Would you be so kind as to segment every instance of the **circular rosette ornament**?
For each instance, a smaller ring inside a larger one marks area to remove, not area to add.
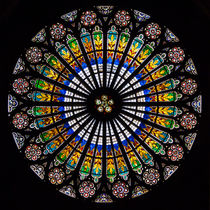
[[[91,11],[85,11],[87,12],[83,12],[81,18],[81,23],[85,26],[90,26],[95,25],[96,21],[97,21],[97,17],[95,12]]]
[[[183,157],[183,152],[184,154],[183,149],[183,148],[177,144],[178,145],[173,145],[169,147],[168,151],[167,155],[168,153],[169,158],[173,161],[178,161],[182,159]]]
[[[197,88],[197,84],[196,81],[190,78],[186,79],[181,83],[181,89],[183,93],[188,95],[192,95],[196,92]]]
[[[62,169],[58,168],[54,168],[52,169],[51,169],[48,175],[49,179],[49,181],[53,184],[57,185],[62,184],[62,183],[64,180],[65,174]]]
[[[115,15],[114,20],[116,24],[116,25],[125,27],[126,26],[130,23],[130,16],[128,12],[124,10],[119,10]]]
[[[99,98],[101,99],[97,99],[96,98],[95,103],[97,107],[97,111],[99,112],[110,113],[112,110],[112,105],[114,105],[114,100],[107,96],[108,95],[103,95]]]
[[[187,113],[183,115],[181,119],[181,127],[182,125],[185,129],[190,130],[194,128],[197,123],[197,120],[195,115],[191,113]]]
[[[50,29],[50,34],[53,39],[58,40],[62,39],[65,35],[66,33],[66,29],[62,24],[58,23],[57,24],[53,24]]]
[[[33,144],[35,145],[30,144],[32,145],[27,146],[25,151],[25,155],[27,159],[35,161],[39,159],[41,154],[41,148],[37,145]]]
[[[146,170],[143,174],[143,180],[144,180],[146,184],[151,185],[156,185],[160,179],[160,175],[158,171],[158,170],[151,168],[150,169],[146,169]]]
[[[91,198],[95,193],[96,188],[95,187],[94,183],[93,183],[89,181],[85,181],[83,182],[82,182],[79,188],[79,191],[82,197],[87,198]]]
[[[183,61],[185,56],[184,51],[179,47],[175,47],[171,49],[170,50],[168,54],[169,60],[173,62],[174,63],[179,63]]]
[[[23,94],[28,92],[29,88],[29,84],[26,80],[22,78],[19,78],[15,80],[13,84],[13,90],[18,94]]]
[[[118,198],[122,198],[126,197],[129,192],[129,188],[127,184],[123,182],[119,181],[115,183],[112,188],[112,192],[114,196]]]
[[[15,115],[13,118],[13,122],[12,120],[14,127],[16,127],[18,129],[22,129],[26,128],[29,124],[29,119],[27,115],[27,114],[21,112],[16,114]]]
[[[26,51],[26,55],[25,55],[28,62],[33,63],[31,64],[35,64],[41,61],[42,57],[42,53],[41,50],[36,47],[31,47]]]
[[[156,23],[151,23],[150,25],[149,23],[145,29],[145,35],[150,39],[156,39],[160,36],[161,32],[161,30],[160,26]]]
[[[141,196],[166,182],[183,163],[197,137],[202,109],[202,96],[200,92],[198,74],[193,61],[184,45],[172,31],[143,12],[133,9],[114,6],[91,6],[87,8],[82,8],[68,11],[53,22],[41,28],[34,34],[18,56],[11,75],[8,96],[8,114],[12,136],[18,149],[36,175],[53,188],[73,199],[80,199],[85,202],[108,203],[120,202]]]

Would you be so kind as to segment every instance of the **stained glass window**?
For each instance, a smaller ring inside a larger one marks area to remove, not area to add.
[[[97,6],[90,9],[80,9],[71,11],[58,18],[56,22],[41,29],[31,40],[27,45],[18,59],[11,76],[11,89],[8,96],[8,110],[10,122],[11,132],[17,147],[28,162],[30,168],[40,179],[53,186],[62,193],[74,199],[90,200],[97,203],[110,203],[124,199],[140,197],[166,181],[179,167],[192,147],[197,135],[201,109],[202,97],[200,93],[197,72],[194,62],[177,36],[168,28],[152,19],[149,15],[134,9],[119,8],[115,6]]]

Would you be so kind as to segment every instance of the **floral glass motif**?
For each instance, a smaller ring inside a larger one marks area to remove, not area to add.
[[[25,64],[21,58],[20,57],[17,61],[17,62],[13,71],[13,74],[15,74],[23,72],[25,69]]]
[[[56,40],[60,40],[61,39],[65,36],[66,32],[66,28],[64,28],[64,26],[62,24],[58,23],[57,24],[53,24],[50,29],[50,33],[52,38]]]
[[[201,113],[202,111],[202,106],[201,108],[202,105],[201,104],[202,98],[200,94],[199,96],[195,97],[191,103],[191,105],[194,109],[196,112]]]
[[[13,116],[13,120],[12,122],[15,128],[16,127],[18,129],[23,129],[28,126],[29,122],[29,119],[27,114],[20,112],[21,113],[16,113],[14,117]]]
[[[16,110],[14,109],[18,106],[18,102],[16,98],[9,94],[8,97],[8,113],[12,112],[14,110]]]
[[[145,29],[145,34],[148,38],[152,39],[156,39],[160,36],[161,32],[161,30],[160,26],[156,23],[151,23],[150,25],[149,23]]]
[[[66,185],[68,186],[65,186],[58,191],[70,197],[75,198],[76,198],[75,190],[74,189],[71,185]]]
[[[111,198],[111,196],[106,194],[107,193],[103,193],[99,195],[98,195],[95,201],[97,203],[112,203],[113,201]]]
[[[27,159],[28,158],[30,160],[31,160],[35,161],[39,159],[41,154],[41,148],[38,146],[34,144],[35,145],[30,145],[26,147],[25,154]]]
[[[64,180],[65,174],[62,169],[56,168],[52,168],[54,169],[51,169],[48,175],[49,177],[49,181],[53,184],[57,185],[61,184]]]
[[[173,62],[174,63],[179,63],[183,61],[185,56],[183,49],[182,49],[179,47],[175,47],[171,49],[170,50],[168,56],[169,56],[169,60]]]
[[[144,180],[146,184],[150,185],[154,185],[158,183],[157,182],[160,180],[159,176],[160,178],[160,173],[159,175],[158,170],[151,168],[150,169],[146,169],[144,173],[143,174],[143,180]]]
[[[134,17],[140,22],[144,21],[151,18],[150,17],[150,16],[144,13],[137,10],[132,11],[134,12]]]
[[[126,197],[129,191],[129,188],[127,184],[123,182],[118,182],[114,184],[113,187],[112,192],[114,196],[118,198],[122,198]]]
[[[112,6],[97,6],[97,8],[99,12],[100,13],[104,15],[109,15],[112,11],[114,7]]]
[[[28,92],[29,88],[29,84],[25,79],[19,78],[15,80],[13,84],[13,90],[18,94],[23,94]]]
[[[168,154],[169,158],[173,161],[177,161],[183,158],[183,148],[181,146],[177,145],[173,145],[171,146],[170,146],[168,150]]]
[[[79,188],[79,191],[82,197],[83,196],[85,198],[89,198],[93,196],[95,193],[95,188],[94,183],[93,183],[89,181],[86,181],[82,182],[82,183]]]
[[[97,107],[97,111],[100,112],[108,113],[112,111],[112,105],[114,105],[114,103],[113,99],[108,99],[110,98],[106,95],[102,95],[101,98],[95,100],[95,103]]]
[[[75,199],[86,200],[98,203],[110,203],[143,196],[154,188],[166,182],[179,168],[191,150],[198,134],[198,127],[202,111],[202,97],[199,87],[198,73],[194,63],[187,50],[176,35],[168,28],[141,11],[113,6],[96,6],[88,9],[83,8],[66,12],[53,23],[42,28],[29,41],[14,65],[14,69],[11,74],[8,98],[8,108],[9,124],[12,136],[18,149],[29,164],[30,169],[42,180],[67,196]]]
[[[94,25],[96,22],[97,18],[96,13],[95,13],[92,11],[86,11],[85,13],[84,11],[81,17],[81,23],[85,26]]]
[[[115,14],[115,18],[114,18],[116,25],[123,26],[127,26],[130,22],[130,16],[128,12],[124,10],[120,10]]]
[[[196,92],[197,88],[197,84],[195,80],[192,80],[190,77],[189,79],[185,79],[181,84],[181,88],[183,93],[185,94],[192,95]]]
[[[77,17],[77,10],[74,10],[70,12],[61,16],[62,19],[68,22],[74,22]]]
[[[39,31],[36,35],[36,37],[35,35],[32,39],[33,42],[41,43],[39,42],[44,42],[46,39],[46,34],[45,29],[43,29]]]
[[[40,62],[42,58],[42,55],[41,50],[36,47],[30,47],[26,52],[26,56],[25,54],[27,61],[29,61],[29,62],[34,64]]]
[[[181,126],[182,126],[186,129],[190,130],[194,128],[197,123],[197,120],[195,115],[191,113],[187,113],[183,115],[181,119]]]
[[[137,186],[133,189],[132,194],[132,198],[135,198],[140,196],[148,192],[148,191],[145,187]]]

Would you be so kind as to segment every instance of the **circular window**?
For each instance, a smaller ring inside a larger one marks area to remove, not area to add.
[[[143,195],[167,180],[179,167],[192,147],[197,135],[199,120],[201,112],[201,97],[198,82],[197,72],[193,62],[187,51],[174,33],[162,24],[151,19],[149,15],[133,9],[124,9],[112,6],[96,6],[89,10],[83,9],[74,10],[61,16],[53,23],[40,30],[27,45],[18,59],[10,79],[10,91],[8,97],[8,110],[12,135],[17,146],[35,174],[61,192],[70,197],[77,199],[90,200],[97,203],[110,203],[118,200],[135,198]]]

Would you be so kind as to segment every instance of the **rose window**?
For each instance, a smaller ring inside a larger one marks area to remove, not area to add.
[[[65,13],[50,24],[39,30],[26,44],[17,60],[11,77],[10,89],[8,97],[8,108],[11,133],[19,150],[37,176],[60,192],[72,198],[92,201],[98,203],[110,203],[140,197],[168,180],[179,168],[192,148],[197,135],[201,112],[201,96],[196,66],[184,45],[172,31],[146,14],[140,11],[126,8],[122,9],[114,6],[97,6],[90,9],[82,8]]]

